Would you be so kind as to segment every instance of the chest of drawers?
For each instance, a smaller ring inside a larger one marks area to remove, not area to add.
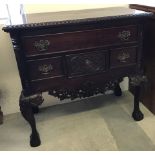
[[[35,21],[21,25],[13,25],[2,28],[3,30],[10,33],[21,79],[23,90],[20,97],[20,109],[23,116],[30,124],[32,131],[30,142],[31,146],[36,146],[40,145],[40,139],[35,125],[34,112],[37,112],[37,108],[43,101],[42,92],[48,91],[50,95],[57,97],[61,100],[69,98],[71,99],[88,97],[96,94],[103,93],[109,89],[114,89],[114,95],[121,96],[121,90],[119,83],[122,79],[124,77],[128,76],[132,84],[136,85],[135,94],[133,118],[138,121],[144,118],[139,108],[139,99],[140,83],[144,80],[144,76],[142,74],[142,65],[143,55],[142,51],[143,31],[143,24],[149,14],[143,12],[139,13],[135,13],[134,10],[123,8],[109,8],[107,9],[100,9],[77,11],[54,13],[48,13],[32,15],[27,15],[27,20],[29,20],[33,17],[41,17],[45,20],[48,16],[48,22]]]

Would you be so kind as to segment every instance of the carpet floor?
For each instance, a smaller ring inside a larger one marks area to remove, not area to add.
[[[133,96],[127,91],[123,93],[122,97],[116,97],[113,95],[106,95],[98,96],[76,101],[70,102],[72,103],[61,104],[41,109],[39,114],[36,115],[37,128],[40,134],[42,144],[39,147],[33,148],[29,146],[29,142],[30,128],[27,122],[22,118],[20,113],[13,114],[5,116],[4,124],[0,126],[0,151],[7,150],[22,150],[33,151],[37,150],[48,151],[55,151],[59,150],[70,151],[114,151],[122,150],[127,151],[148,151],[155,150],[155,118],[153,114],[149,111],[141,104],[141,109],[145,116],[143,121],[136,122],[132,119],[131,115],[133,108]]]

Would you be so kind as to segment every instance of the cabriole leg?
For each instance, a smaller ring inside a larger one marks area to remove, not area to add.
[[[3,112],[1,110],[1,106],[0,108],[0,124],[3,124]]]
[[[32,110],[34,114],[38,114],[39,112],[39,107],[37,106],[32,106]]]
[[[138,85],[139,86],[135,86],[134,99],[134,109],[132,115],[132,116],[135,121],[139,121],[143,119],[144,117],[143,113],[140,111],[139,103],[140,91],[140,86]]]
[[[117,83],[114,88],[114,95],[117,96],[122,96],[122,91],[120,87],[119,83]]]
[[[27,97],[26,98],[23,94],[23,92],[20,97],[20,110],[22,114],[25,119],[30,125],[32,132],[30,138],[30,144],[32,147],[36,147],[40,145],[41,143],[40,139],[39,134],[36,128],[36,123],[35,121],[33,109],[34,105],[40,105],[43,101],[43,99],[41,95],[39,94],[40,95],[35,95]]]
[[[132,116],[135,121],[139,121],[143,119],[144,117],[143,113],[141,111],[139,106],[140,94],[141,84],[146,81],[146,77],[144,76],[136,75],[138,76],[131,77],[130,80],[130,84],[134,86],[134,107],[133,111]]]

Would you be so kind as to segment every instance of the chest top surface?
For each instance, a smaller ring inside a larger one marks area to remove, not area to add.
[[[74,24],[83,23],[99,22],[103,22],[109,20],[117,19],[122,18],[132,18],[150,16],[151,14],[152,13],[147,13],[143,11],[139,11],[132,9],[124,7],[113,7],[109,8],[91,9],[82,10],[70,11],[53,12],[41,13],[26,14],[25,17],[25,22],[24,24],[14,25],[8,25],[2,29],[5,30],[3,31],[10,32],[15,30],[19,31],[25,29],[40,28],[44,28],[48,27]]]

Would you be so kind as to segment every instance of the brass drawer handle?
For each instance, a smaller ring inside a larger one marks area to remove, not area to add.
[[[128,29],[128,31],[124,30],[121,32],[119,32],[118,37],[120,40],[124,41],[128,41],[131,35],[131,33]]]
[[[122,52],[122,53],[118,55],[117,59],[122,63],[126,63],[128,61],[126,60],[130,58],[130,54],[127,52]]]
[[[39,65],[38,70],[42,73],[40,74],[47,75],[51,73],[52,70],[53,72],[53,67],[50,63],[49,65],[45,64],[40,66]]]
[[[50,46],[50,41],[48,40],[38,40],[40,41],[35,41],[33,45],[34,45],[38,52],[39,51],[40,52],[48,50],[49,44]]]

